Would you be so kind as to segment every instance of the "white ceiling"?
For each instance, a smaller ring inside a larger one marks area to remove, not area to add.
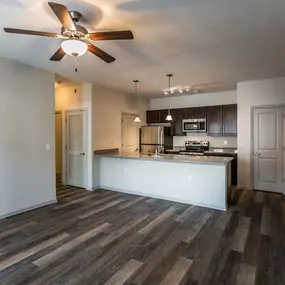
[[[161,90],[167,87],[166,73],[174,73],[173,86],[197,85],[204,91],[227,90],[235,88],[237,82],[285,75],[285,0],[116,0],[58,0],[72,10],[76,9],[86,17],[82,23],[89,31],[131,29],[135,37],[134,41],[98,42],[98,46],[116,58],[114,63],[108,64],[89,53],[78,59],[79,73],[74,74],[72,58],[67,56],[59,63],[49,61],[50,56],[59,48],[60,39],[4,34],[2,27],[20,28],[56,32],[60,32],[60,24],[45,0],[0,0],[0,56],[15,60],[48,70],[77,81],[88,82],[128,92],[133,92],[133,79],[140,79],[139,91],[150,96],[164,96]]]

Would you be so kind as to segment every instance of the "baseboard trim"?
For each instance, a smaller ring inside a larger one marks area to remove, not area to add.
[[[101,186],[95,186],[97,187],[92,187],[92,191],[95,191],[101,189]],[[107,190],[107,189],[106,188],[106,190]]]
[[[227,211],[227,208],[225,207],[220,207],[215,205],[205,204],[199,202],[193,201],[191,204],[191,201],[183,200],[184,199],[169,198],[162,196],[158,195],[154,195],[150,193],[144,193],[136,191],[131,190],[119,189],[111,187],[103,186],[103,185],[99,187],[93,187],[94,190],[102,189],[106,190],[119,192],[129,194],[141,196],[158,199],[176,202],[186,204],[193,205],[201,207],[214,209],[223,211]]]
[[[40,208],[53,204],[57,203],[57,202],[56,198],[55,200],[52,200],[48,202],[40,204],[35,206],[22,209],[18,211],[12,212],[2,216],[0,216],[0,219],[2,219],[13,216],[23,213],[36,209]]]
[[[242,185],[238,185],[237,184],[236,189],[241,190],[250,190],[248,191],[254,190],[250,188]]]

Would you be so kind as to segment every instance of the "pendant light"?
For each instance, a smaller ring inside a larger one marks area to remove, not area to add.
[[[133,81],[135,85],[135,94],[137,94],[137,85],[139,81],[137,80],[133,80]],[[134,120],[134,122],[139,123],[140,121],[140,117],[137,115]]]
[[[166,121],[172,121],[172,118],[170,110],[170,96],[169,99],[169,103],[168,114],[166,118]],[[172,76],[174,75],[170,74],[167,74],[169,86],[169,95],[171,92],[170,81]]]

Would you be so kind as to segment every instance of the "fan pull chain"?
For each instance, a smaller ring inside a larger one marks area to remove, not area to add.
[[[78,72],[77,63],[77,56],[75,56],[74,64],[75,72],[76,74]]]

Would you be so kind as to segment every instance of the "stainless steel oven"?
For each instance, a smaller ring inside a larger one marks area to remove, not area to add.
[[[183,132],[194,133],[200,132],[202,133],[207,131],[207,128],[206,119],[204,118],[200,119],[191,119],[183,120],[182,123],[182,128]]]

